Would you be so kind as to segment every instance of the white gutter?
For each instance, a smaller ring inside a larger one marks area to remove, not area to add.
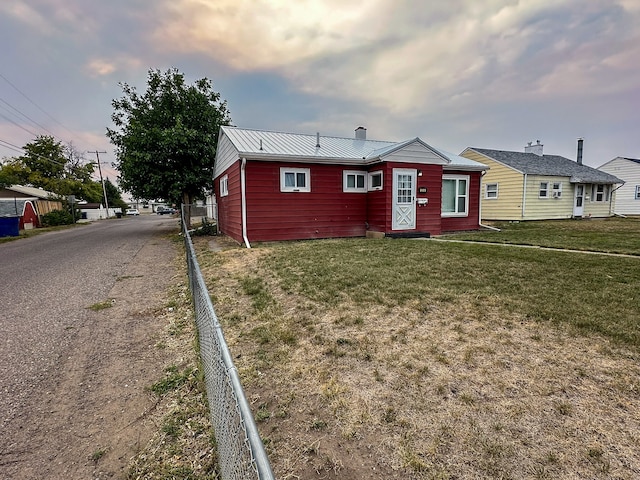
[[[247,227],[246,196],[246,182],[245,178],[246,158],[242,157],[240,181],[241,185],[241,206],[242,228],[242,236],[245,244],[248,249],[252,248],[247,237]]]
[[[525,216],[526,204],[527,181],[527,175],[525,172],[524,177],[523,191],[522,210],[522,218],[524,221]]]

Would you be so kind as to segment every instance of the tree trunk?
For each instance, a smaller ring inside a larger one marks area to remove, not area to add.
[[[190,231],[191,227],[191,201],[189,193],[183,193],[182,206],[182,210],[183,220],[185,223],[185,228]]]

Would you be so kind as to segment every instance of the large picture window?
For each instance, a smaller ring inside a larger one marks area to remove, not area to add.
[[[311,192],[310,181],[310,169],[306,168],[286,168],[284,167],[280,169],[280,175],[281,179],[280,184],[280,188],[282,192]]]
[[[443,175],[442,200],[442,216],[468,216],[469,181],[469,176]]]

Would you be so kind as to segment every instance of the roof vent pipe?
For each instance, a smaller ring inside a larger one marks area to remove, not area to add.
[[[263,150],[262,139],[260,139],[259,144],[259,150],[261,151]]]
[[[577,163],[580,165],[584,164],[583,163],[583,141],[584,141],[582,137],[580,137],[579,139],[578,137],[577,150]]]
[[[361,126],[355,129],[355,138],[361,140],[366,140],[366,128]]]
[[[316,148],[320,148],[320,136],[319,132],[317,132],[316,137]]]

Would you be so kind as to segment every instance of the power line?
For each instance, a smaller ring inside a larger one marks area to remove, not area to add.
[[[6,101],[0,97],[0,101],[8,106],[13,110],[26,119],[31,122],[35,125],[48,133],[53,136],[56,136],[52,133],[48,129],[31,118],[24,113],[19,110]]]
[[[16,122],[12,119],[1,113],[0,112],[0,116],[1,116],[8,121],[17,127],[36,137],[38,136],[37,134],[29,130],[25,127]]]
[[[37,108],[43,113],[49,117],[49,118],[60,126],[73,136],[74,134],[65,126],[57,120],[32,100],[15,85],[9,80],[0,72],[0,77],[4,80],[19,93],[28,101]]]

